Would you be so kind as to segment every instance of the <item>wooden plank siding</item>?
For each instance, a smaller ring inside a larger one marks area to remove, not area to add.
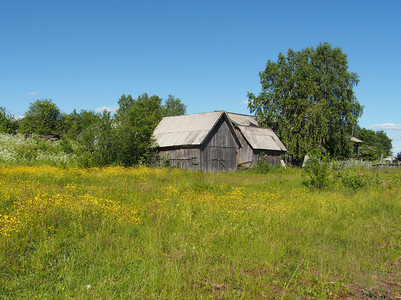
[[[239,138],[242,145],[242,148],[238,148],[237,151],[238,152],[237,157],[237,165],[239,165],[243,164],[248,167],[252,165],[254,163],[255,159],[254,151],[244,137],[238,127],[236,127],[236,133]]]
[[[220,172],[234,172],[237,167],[236,156],[238,145],[230,130],[226,119],[222,117],[211,131],[202,144],[198,148],[192,147],[169,147],[159,148],[158,155],[158,162],[162,163],[164,159],[168,159],[169,165],[177,168],[215,173]]]
[[[260,150],[255,150],[254,153],[254,159],[255,163],[256,163],[259,157],[259,155],[263,154],[264,155],[264,159],[271,165],[278,165],[283,158],[283,152],[278,151]]]
[[[237,169],[236,154],[238,145],[234,138],[225,118],[221,118],[209,135],[206,139],[204,144],[201,148],[201,169],[206,172],[216,173],[219,172],[233,172]]]
[[[176,149],[172,148],[170,149],[165,149],[159,150],[158,159],[159,163],[163,163],[164,159],[168,159],[169,166],[176,167],[182,169],[192,170],[197,171],[201,170],[200,165],[200,148],[180,148]]]
[[[244,115],[231,114],[232,118],[224,111],[213,112],[163,118],[154,132],[158,146],[157,162],[162,163],[168,161],[170,166],[190,170],[216,173],[221,172],[233,172],[237,170],[238,165],[253,166],[258,160],[262,152],[266,160],[273,165],[279,164],[286,149],[271,129],[258,127],[253,117]]]

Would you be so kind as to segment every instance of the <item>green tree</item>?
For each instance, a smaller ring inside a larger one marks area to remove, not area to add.
[[[51,99],[46,99],[42,100],[37,100],[30,104],[29,108],[24,117],[20,122],[19,132],[24,133],[36,133],[41,135],[52,134],[59,134],[61,130],[61,125],[62,115],[57,105],[53,103]]]
[[[185,114],[187,106],[183,104],[180,99],[170,95],[163,105],[160,97],[156,95],[150,96],[145,93],[135,99],[130,95],[122,95],[118,102],[119,106],[116,116],[116,127],[119,144],[118,161],[122,164],[127,165],[131,165],[149,161],[154,151],[155,146],[152,135],[155,128],[164,116],[175,116]]]
[[[98,121],[94,123],[82,131],[79,138],[79,149],[78,151],[80,164],[86,167],[103,166],[118,164],[117,158],[118,148],[118,144],[114,121],[111,116],[110,112],[104,111],[99,117]]]
[[[381,131],[377,131],[376,134],[378,140],[378,144],[377,146],[381,155],[382,153],[384,156],[388,156],[391,155],[392,144],[392,140],[387,135],[384,131],[380,130]]]
[[[363,128],[358,128],[355,134],[355,135],[358,139],[362,140],[364,145],[375,146],[377,145],[378,141],[378,139],[374,130]]]
[[[119,107],[117,111],[117,115],[122,115],[132,106],[135,101],[135,100],[130,94],[128,95],[123,94],[118,101],[118,103]]]
[[[102,118],[102,114],[91,111],[81,110],[78,114],[75,109],[72,113],[63,116],[63,136],[70,139],[74,140],[78,138],[81,133],[86,129],[99,122]]]
[[[156,95],[151,96],[149,97],[146,93],[139,96],[136,100],[130,95],[127,96],[123,95],[119,101],[119,109],[117,110],[116,123],[116,127],[119,144],[118,160],[121,164],[128,165],[137,164],[141,162],[148,161],[152,154],[154,149],[154,142],[152,138],[153,131],[163,117],[163,112],[161,104],[162,99]]]
[[[351,155],[352,149],[349,137],[358,120],[362,113],[363,108],[357,101],[352,88],[358,84],[358,74],[348,71],[347,57],[340,48],[333,48],[328,43],[324,43],[315,48],[307,48],[296,52],[291,49],[288,50],[287,57],[280,53],[277,62],[268,60],[265,70],[259,74],[262,87],[262,90],[258,96],[248,92],[249,102],[248,106],[251,112],[256,114],[258,121],[263,125],[272,127],[289,150],[288,154],[292,156],[294,163],[299,164],[306,153],[315,148],[323,149],[332,157],[346,157]]]
[[[165,115],[176,115],[185,113],[186,106],[181,103],[180,99],[177,99],[170,95],[165,105],[162,105],[162,99],[156,95],[150,96],[146,93],[138,96],[136,99],[129,95],[123,94],[118,101],[119,107],[114,118],[110,114],[105,112],[101,115],[99,120],[97,120],[98,115],[89,117],[87,112],[82,112],[78,114],[75,112],[67,117],[70,127],[76,129],[71,129],[75,135],[83,128],[85,128],[79,136],[79,140],[81,156],[81,164],[85,166],[91,166],[120,165],[129,166],[148,162],[154,151],[155,145],[152,135],[155,128]],[[90,122],[83,122],[84,119]]]
[[[362,144],[359,149],[359,158],[365,160],[369,161],[373,161],[379,159],[380,157],[378,152],[376,146],[371,146],[367,144]]]
[[[16,121],[13,115],[9,114],[4,107],[0,107],[0,133],[6,133],[10,134],[15,133],[15,132],[17,125]]]
[[[186,112],[186,108],[187,108],[185,104],[183,104],[179,98],[175,98],[173,95],[169,95],[167,99],[162,107],[162,110],[163,116],[177,116],[184,115]]]
[[[384,131],[378,131],[376,132],[372,130],[364,128],[358,128],[355,135],[359,139],[364,142],[360,148],[360,158],[367,160],[375,160],[380,159],[381,155],[385,156],[389,156],[391,154],[392,144],[391,140]]]

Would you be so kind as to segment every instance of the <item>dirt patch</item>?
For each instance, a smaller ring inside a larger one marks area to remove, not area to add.
[[[401,300],[401,261],[396,263],[391,265],[390,264],[388,270],[390,271],[386,277],[381,277],[375,276],[371,278],[376,282],[377,282],[375,286],[367,286],[360,284],[350,284],[346,285],[347,291],[340,294],[338,298],[345,299],[397,299]]]

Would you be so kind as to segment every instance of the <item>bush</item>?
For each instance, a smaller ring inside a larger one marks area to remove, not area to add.
[[[255,172],[260,173],[268,173],[270,169],[270,166],[268,162],[265,158],[265,157],[264,153],[261,153],[258,158],[258,160],[255,166],[254,167]]]
[[[72,144],[69,140],[63,139],[61,139],[59,144],[63,152],[68,153],[66,154],[70,154],[74,152],[74,150]]]
[[[42,140],[37,137],[29,138],[20,138],[14,135],[6,134],[0,134],[0,163],[19,164],[47,164],[63,166],[68,165],[75,165],[77,157],[74,153],[65,151],[65,145],[63,146],[61,141],[46,141]],[[73,148],[70,143],[71,150]]]
[[[367,184],[366,177],[361,174],[359,174],[354,171],[350,169],[348,169],[341,172],[338,177],[342,184],[344,186],[355,191],[356,191],[366,186]]]
[[[328,157],[323,154],[319,149],[315,149],[308,153],[309,159],[305,165],[305,171],[309,179],[306,184],[311,187],[320,189],[325,188],[329,185],[330,166],[329,162]]]

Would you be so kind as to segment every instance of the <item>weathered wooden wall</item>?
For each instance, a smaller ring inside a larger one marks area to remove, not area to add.
[[[200,148],[181,148],[177,149],[166,149],[160,150],[158,154],[160,164],[164,159],[168,159],[169,165],[175,167],[182,169],[194,170],[198,171],[202,169],[200,169]]]
[[[232,172],[236,171],[238,165],[245,163],[246,166],[251,166],[257,163],[259,155],[263,153],[266,161],[273,165],[280,164],[283,152],[279,151],[259,150],[254,150],[248,143],[238,128],[235,129],[237,136],[240,140],[242,147],[239,146],[227,122],[229,122],[225,117],[221,118],[205,140],[202,145],[197,147],[193,146],[190,148],[183,147],[179,148],[172,147],[159,149],[158,158],[158,162],[163,162],[164,157],[168,159],[170,165],[178,168],[215,173],[220,172]]]
[[[215,173],[220,172],[233,172],[237,169],[236,152],[238,146],[228,125],[225,119],[221,118],[204,142],[199,148],[169,148],[159,149],[158,158],[158,162],[163,162],[164,158],[168,159],[169,165],[183,169],[198,170]]]
[[[242,145],[242,148],[238,148],[237,151],[237,165],[242,165],[242,164],[247,167],[251,166],[255,160],[254,156],[254,151],[250,146],[238,128],[236,128],[236,133],[240,140]]]
[[[236,154],[238,145],[235,140],[232,133],[229,128],[225,119],[221,118],[218,123],[209,135],[205,142],[205,145],[201,149],[201,169],[206,172],[210,172],[214,173],[221,172],[234,172],[237,168]]]
[[[260,154],[263,154],[266,161],[271,165],[276,165],[280,164],[280,161],[283,157],[283,153],[279,151],[260,150],[256,150],[254,154],[254,159],[255,163],[257,162]]]

